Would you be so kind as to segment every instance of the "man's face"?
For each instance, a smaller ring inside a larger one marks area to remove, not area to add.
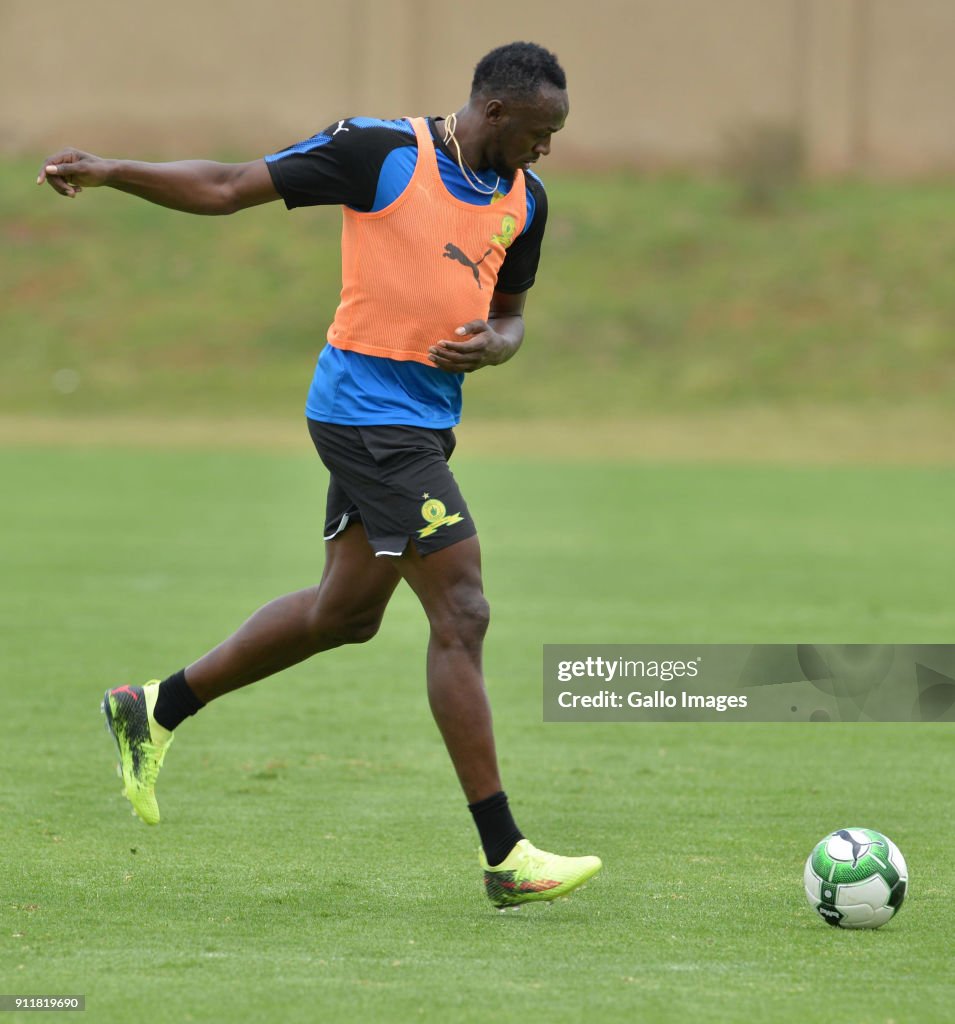
[[[511,178],[517,169],[524,169],[549,153],[552,135],[563,128],[569,109],[567,92],[549,85],[544,87],[530,100],[495,100],[487,105],[486,114],[491,134],[487,150],[488,159],[495,173]]]

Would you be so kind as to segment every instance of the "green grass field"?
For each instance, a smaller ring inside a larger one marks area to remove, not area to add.
[[[789,1022],[836,1019],[847,1024],[928,1024],[952,1019],[951,898],[955,876],[950,792],[955,762],[951,727],[930,725],[544,725],[541,712],[540,650],[544,642],[944,642],[952,637],[953,475],[944,469],[706,467],[460,457],[456,470],[482,532],[493,623],[486,658],[505,778],[520,824],[541,846],[602,855],[606,870],[587,890],[557,905],[497,915],[482,896],[473,830],[426,705],[423,682],[424,619],[407,593],[398,594],[374,643],[333,653],[224,699],[181,727],[159,784],[164,823],[150,830],[129,815],[96,705],[105,686],[171,672],[202,652],[264,600],[318,578],[324,479],[304,437],[301,452],[1,449],[3,591],[3,882],[0,946],[4,992],[85,993],[90,1022],[270,1021]],[[895,838],[909,861],[912,890],[899,917],[877,933],[836,932],[812,915],[800,891],[803,860],[823,833],[851,823],[873,826]]]
[[[730,181],[548,175],[551,214],[542,272],[528,305],[528,339],[517,361],[469,379],[458,475],[481,529],[493,622],[485,660],[505,780],[519,823],[541,847],[602,855],[606,869],[584,892],[556,905],[497,915],[482,896],[474,831],[425,701],[423,616],[408,593],[398,594],[374,643],[336,652],[224,699],[182,727],[159,784],[164,823],[150,830],[129,815],[97,705],[105,686],[166,674],[195,658],[270,597],[317,580],[325,479],[304,435],[289,433],[338,292],[338,212],[263,208],[220,221],[181,216],[104,191],[68,203],[33,187],[34,163],[0,164],[0,232],[6,256],[0,326],[0,563],[4,568],[0,676],[6,732],[0,800],[4,856],[0,951],[3,992],[86,994],[89,1021],[355,1022],[806,1022],[836,1017],[846,1024],[924,1024],[951,1020],[951,902],[955,840],[951,830],[952,727],[937,725],[544,725],[541,704],[541,646],[546,642],[937,643],[952,639],[952,565],[955,198],[946,184],[817,183],[791,191],[773,215],[744,214]],[[802,865],[813,844],[832,828],[857,824],[885,830],[906,854],[913,884],[902,914],[878,933],[838,933],[813,916],[801,894]]]

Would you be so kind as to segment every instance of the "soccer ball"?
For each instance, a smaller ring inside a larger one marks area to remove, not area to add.
[[[804,873],[805,894],[810,904],[829,925],[845,928],[878,928],[890,920],[898,910],[906,895],[908,876],[906,863],[900,851],[888,837],[871,829],[853,827],[840,829],[827,836],[816,845],[806,863]]]

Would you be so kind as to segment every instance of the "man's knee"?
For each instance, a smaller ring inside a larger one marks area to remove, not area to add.
[[[339,609],[331,610],[323,609],[320,604],[316,607],[313,619],[312,630],[315,636],[323,641],[338,645],[366,643],[376,635],[380,627],[383,616],[383,610],[376,609],[368,610],[364,609],[350,612]]]
[[[434,610],[430,616],[432,639],[445,646],[479,646],[483,640],[490,622],[490,607],[481,590],[475,587],[461,587],[452,591],[438,609]]]
[[[348,621],[341,630],[342,642],[348,644],[358,644],[365,643],[373,639],[378,632],[381,624],[381,616],[352,619]]]

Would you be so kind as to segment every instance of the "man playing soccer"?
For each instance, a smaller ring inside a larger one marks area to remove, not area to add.
[[[47,158],[37,180],[70,199],[87,187],[108,186],[173,209],[199,214],[227,214],[282,198],[288,208],[339,203],[343,208],[341,300],[321,352],[307,402],[308,430],[330,475],[325,531],[326,562],[320,585],[278,598],[260,609],[231,636],[193,664],[162,681],[111,689],[102,705],[120,752],[126,796],[144,822],[160,821],[154,785],[177,725],[216,698],[332,648],[373,638],[400,579],[413,588],[430,622],[426,680],[430,704],[478,828],[487,895],[499,907],[557,898],[581,885],[602,867],[597,857],[567,858],[535,849],[515,825],[500,779],[480,657],[490,612],[483,594],[477,531],[449,468],[465,373],[506,362],[522,344],[525,294],[534,282],[547,213],[546,195],[528,166],[550,151],[551,136],[562,128],[568,112],[565,74],[553,55],[535,44],[513,43],[488,53],[475,68],[469,102],[454,115],[388,121],[357,117],[339,120],[308,140],[243,165],[195,161],[155,164],[105,159],[70,149]]]

